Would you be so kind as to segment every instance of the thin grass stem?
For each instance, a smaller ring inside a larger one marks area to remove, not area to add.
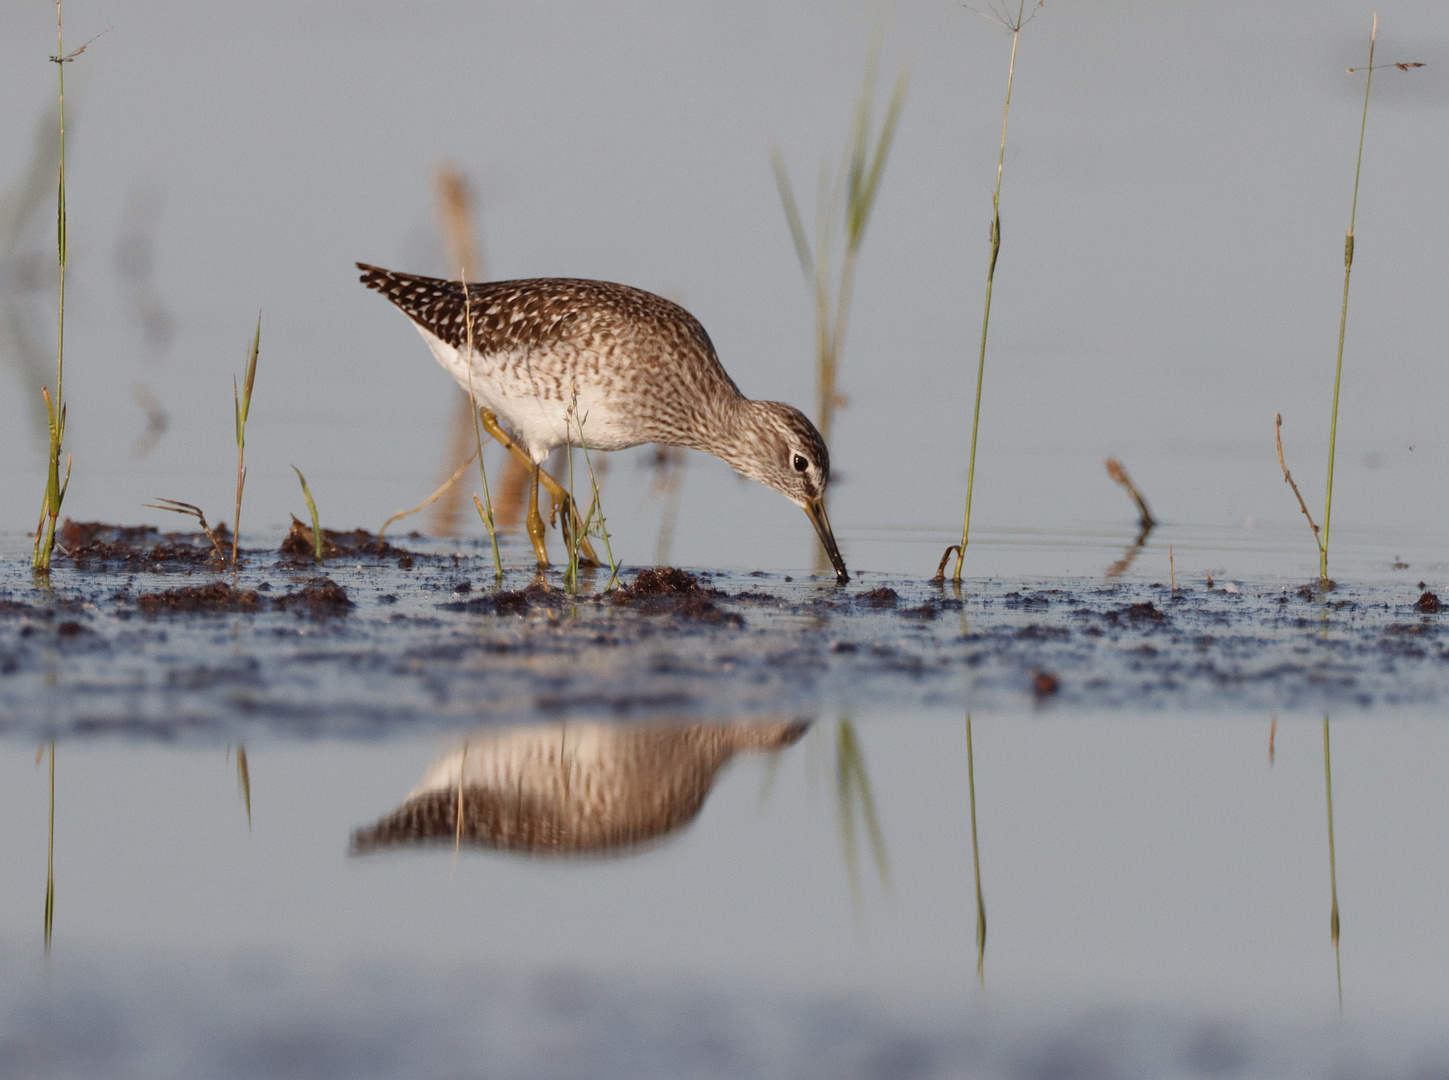
[[[969,540],[969,528],[974,488],[974,473],[977,451],[979,423],[990,315],[994,285],[994,273],[1000,251],[1001,237],[1000,202],[1011,98],[1020,32],[1025,23],[1025,0],[1020,0],[1018,14],[1014,24],[1006,24],[1012,31],[1012,46],[1003,114],[996,185],[992,196],[993,214],[990,232],[990,253],[985,295],[968,468],[968,481],[962,538],[953,574],[953,580],[959,583]]]
[[[575,416],[575,420],[579,441],[589,476],[592,496],[590,506],[586,514],[582,531],[584,536],[593,535],[598,537],[603,541],[611,570],[611,575],[603,591],[607,593],[617,581],[618,567],[611,548],[611,539],[608,530],[603,508],[601,494],[584,431],[584,417]],[[592,524],[596,512],[598,517],[597,525]]]
[[[481,502],[474,495],[474,503],[489,539],[495,568],[495,582],[502,583],[503,569],[497,535],[497,530],[482,447],[479,408],[472,381],[473,329],[471,314],[471,292],[466,278],[460,269],[460,280],[464,293],[465,308],[464,317],[466,338],[469,406],[475,440],[475,456],[478,462],[483,498]],[[434,499],[451,485],[450,481],[434,494]],[[469,464],[464,463],[453,479]]]
[[[377,534],[379,540],[383,539],[386,529],[392,524],[404,518],[420,512],[438,499],[454,485],[473,462],[478,454],[474,452],[456,469],[454,473],[427,497],[424,501],[413,508],[398,511],[383,523]]]

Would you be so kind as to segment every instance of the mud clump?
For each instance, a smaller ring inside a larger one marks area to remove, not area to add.
[[[340,532],[323,528],[322,533],[322,555],[324,559],[338,557],[355,558],[361,556],[379,558],[397,558],[401,568],[405,558],[409,568],[412,564],[411,554],[364,529]],[[291,528],[279,548],[279,553],[294,564],[306,564],[314,562],[316,557],[315,536],[312,528],[293,516]]]
[[[495,613],[499,615],[524,615],[530,610],[532,598],[546,604],[548,590],[535,585],[523,590],[500,590],[495,593],[469,597],[468,599],[444,603],[439,606],[444,610],[482,614]]]
[[[672,614],[685,619],[714,624],[744,625],[739,615],[721,610],[714,600],[725,595],[719,590],[702,586],[697,575],[675,568],[661,567],[642,569],[631,584],[613,591],[612,602],[617,605],[632,607],[649,614]]]
[[[198,565],[217,562],[215,547],[204,533],[162,533],[153,526],[126,527],[98,522],[76,522],[66,518],[59,531],[59,545],[78,568],[94,562],[149,566],[168,564]],[[222,524],[214,530],[219,542],[225,544],[231,536]]]
[[[224,582],[214,582],[208,585],[185,587],[153,593],[142,593],[135,600],[140,611],[152,614],[163,612],[189,613],[210,612],[254,611],[260,608],[260,597],[257,591],[234,588]]]
[[[345,589],[330,578],[318,577],[310,580],[302,589],[287,593],[275,599],[274,604],[280,610],[289,610],[318,617],[323,617],[344,614],[354,606]]]
[[[1152,601],[1132,604],[1125,613],[1131,619],[1149,619],[1155,621],[1160,621],[1164,619],[1164,614],[1156,608]]]
[[[1437,614],[1443,609],[1443,605],[1432,591],[1425,590],[1414,606],[1423,614]]]
[[[529,608],[529,601],[525,592],[504,590],[497,593],[493,598],[495,610],[498,614],[512,614],[521,615],[526,614]]]
[[[888,587],[880,587],[859,594],[857,599],[868,606],[874,608],[892,608],[896,607],[899,597],[896,591]]]
[[[713,592],[702,588],[696,575],[680,569],[667,567],[641,569],[632,584],[614,592],[615,603],[629,603],[644,597],[681,596],[698,593]]]

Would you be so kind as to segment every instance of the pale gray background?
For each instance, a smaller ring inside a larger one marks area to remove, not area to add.
[[[452,385],[401,315],[355,282],[352,260],[445,273],[431,218],[431,167],[442,158],[462,163],[479,187],[487,263],[494,276],[578,275],[620,280],[678,297],[700,317],[746,392],[811,405],[811,312],[768,168],[767,143],[778,138],[808,203],[819,160],[839,154],[872,35],[879,33],[887,81],[904,59],[915,65],[910,96],[862,259],[841,388],[851,397],[831,448],[841,477],[832,512],[852,565],[925,572],[959,525],[992,182],[1010,35],[957,3],[195,4],[72,0],[65,9],[70,43],[112,26],[70,69],[72,282],[68,389],[76,472],[67,512],[86,519],[159,520],[140,504],[162,494],[227,512],[234,468],[230,391],[258,308],[265,312],[246,522],[273,530],[304,509],[289,463],[305,470],[328,523],[374,527],[437,482]],[[1102,456],[1121,455],[1163,519],[1174,524],[1179,567],[1293,577],[1313,570],[1313,548],[1273,459],[1271,415],[1286,414],[1290,461],[1318,512],[1361,84],[1343,70],[1364,60],[1372,9],[1359,3],[1049,3],[1022,37],[1003,202],[1004,228],[978,474],[974,571],[1098,573],[1109,558],[1060,539],[1131,531],[1132,508],[1104,476]],[[1383,574],[1393,554],[1439,559],[1449,520],[1439,488],[1449,454],[1445,425],[1445,96],[1449,10],[1440,2],[1382,2],[1380,58],[1428,61],[1416,73],[1380,72],[1370,119],[1341,420],[1336,524],[1345,568]],[[49,201],[5,255],[6,298],[32,340],[37,375],[21,374],[11,345],[0,378],[0,505],[7,530],[29,529],[40,500],[43,445],[27,400],[53,363]],[[784,501],[697,457],[690,464],[674,558],[687,565],[793,567],[808,561],[808,524]],[[54,92],[52,4],[33,0],[0,10],[0,186],[18,182]],[[163,200],[154,231],[155,287],[179,328],[164,356],[148,346],[113,266],[117,239],[136,226],[127,201],[149,191]],[[608,481],[608,505],[625,561],[651,562],[660,507],[647,499],[647,474],[622,460]],[[173,427],[144,461],[128,455],[144,421],[128,390],[139,379],[157,389]]]

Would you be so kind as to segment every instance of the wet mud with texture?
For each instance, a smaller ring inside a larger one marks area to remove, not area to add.
[[[1184,588],[1083,579],[1034,582],[967,582],[963,588],[864,572],[848,587],[778,575],[627,568],[607,593],[608,571],[586,571],[577,597],[565,591],[561,572],[510,571],[498,586],[486,549],[411,536],[406,550],[363,532],[325,534],[335,554],[318,567],[294,532],[280,551],[247,550],[240,574],[220,573],[204,535],[83,524],[69,526],[48,589],[37,584],[17,543],[0,565],[0,731],[25,736],[113,732],[163,738],[230,738],[268,731],[287,738],[327,734],[368,737],[432,728],[581,717],[647,719],[811,712],[860,706],[947,707],[1003,712],[1364,710],[1449,702],[1449,617],[1428,585],[1234,583]]]

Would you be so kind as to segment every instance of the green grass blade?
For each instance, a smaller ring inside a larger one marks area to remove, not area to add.
[[[315,560],[320,565],[324,559],[324,541],[317,508],[306,479],[297,467],[293,465],[294,471],[298,475],[305,501],[310,513],[314,538],[314,548]]]
[[[807,279],[813,281],[815,277],[815,262],[783,158],[778,146],[772,145],[770,150],[773,169],[784,212],[802,269]]]

